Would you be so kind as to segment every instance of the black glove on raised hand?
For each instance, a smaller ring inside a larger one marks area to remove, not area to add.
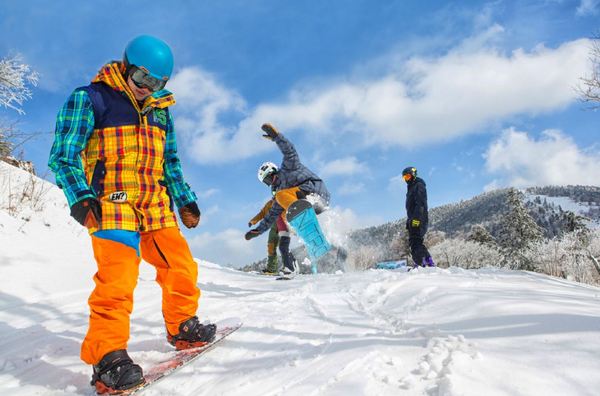
[[[178,209],[182,223],[188,228],[195,228],[199,224],[201,215],[200,210],[196,202],[192,202]]]
[[[248,240],[250,240],[254,238],[259,236],[261,234],[256,230],[255,229],[248,231],[245,235],[245,239]]]
[[[71,206],[70,211],[70,215],[78,222],[82,225],[86,227],[90,227],[94,226],[97,227],[101,220],[102,216],[101,203],[95,198],[86,198],[82,200],[77,202]]]
[[[279,135],[278,131],[270,124],[266,123],[261,126],[261,129],[265,132],[262,136],[268,139],[273,140]]]

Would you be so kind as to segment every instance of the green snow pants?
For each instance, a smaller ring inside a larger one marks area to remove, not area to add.
[[[278,271],[277,248],[279,243],[279,239],[277,227],[276,222],[271,228],[268,237],[268,241],[267,248],[268,252],[267,271],[274,273],[277,273]]]

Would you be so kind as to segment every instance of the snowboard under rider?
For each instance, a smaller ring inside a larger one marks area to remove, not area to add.
[[[245,239],[249,240],[259,236],[271,227],[281,215],[285,219],[287,209],[291,204],[299,199],[306,199],[311,202],[317,214],[323,212],[329,204],[330,195],[322,179],[301,163],[298,153],[291,142],[290,142],[270,124],[262,124],[263,137],[275,142],[283,155],[282,165],[278,168],[274,163],[265,163],[258,169],[259,180],[271,187],[274,194],[275,201],[267,214],[257,226],[245,234]]]
[[[164,88],[173,70],[173,57],[169,45],[157,38],[145,35],[134,38],[125,49],[123,61],[114,61],[103,66],[89,85],[75,89],[58,114],[54,142],[50,153],[49,166],[66,196],[72,217],[88,228],[97,265],[94,281],[96,285],[88,300],[90,309],[89,327],[81,348],[81,360],[93,366],[92,384],[98,393],[117,393],[140,386],[145,382],[141,367],[133,362],[127,352],[134,290],[138,277],[139,265],[142,258],[156,268],[156,280],[162,289],[162,309],[168,342],[180,350],[205,344],[214,338],[216,328],[214,324],[201,324],[196,315],[200,293],[197,283],[198,267],[178,226],[172,204],[177,205],[181,220],[186,227],[193,228],[199,224],[200,214],[196,196],[184,179],[177,151],[173,119],[168,107],[175,103],[171,93]]]
[[[427,231],[428,225],[428,210],[426,185],[423,179],[417,176],[417,168],[410,166],[403,170],[402,177],[407,184],[406,205],[407,218],[406,225],[409,236],[409,243],[414,266],[435,266],[433,259],[424,244],[424,237]]]

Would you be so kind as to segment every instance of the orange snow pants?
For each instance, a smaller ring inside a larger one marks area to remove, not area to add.
[[[121,349],[126,349],[130,331],[130,317],[133,307],[133,294],[138,278],[140,259],[135,249],[122,243],[96,237],[92,235],[92,244],[98,269],[94,277],[96,286],[89,298],[90,313],[89,328],[81,348],[81,359],[88,364],[97,364],[106,353]],[[162,289],[162,311],[168,333],[174,335],[179,332],[179,324],[196,314],[200,292],[197,283],[198,269],[186,241],[177,226],[148,232],[142,232],[140,247],[142,258],[156,268],[156,280]]]

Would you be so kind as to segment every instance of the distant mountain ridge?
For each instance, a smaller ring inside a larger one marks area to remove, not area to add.
[[[509,209],[506,204],[506,200],[509,188],[505,188],[484,193],[467,200],[456,203],[448,204],[434,208],[429,211],[430,231],[441,231],[450,237],[457,237],[468,234],[473,225],[482,225],[489,231],[492,236],[497,237],[500,230],[500,221],[502,217]],[[576,215],[582,215],[588,217],[595,224],[600,224],[600,187],[590,186],[552,186],[548,187],[534,187],[525,189],[522,193],[527,209],[538,225],[543,228],[546,237],[556,236],[565,231],[569,211],[548,199],[544,200],[538,197],[565,197],[570,199],[581,208]],[[353,242],[361,244],[365,241],[384,243],[398,233],[405,225],[405,217],[398,220],[376,226],[354,231],[349,237]]]

